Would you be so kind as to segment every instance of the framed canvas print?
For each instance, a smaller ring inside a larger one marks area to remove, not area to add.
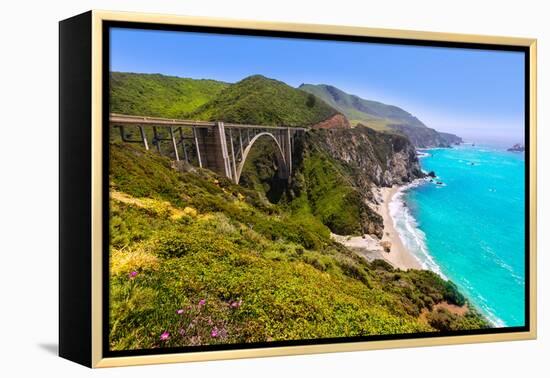
[[[97,367],[525,339],[536,338],[536,218],[536,41],[531,39],[434,33],[337,26],[277,23],[92,11],[60,22],[60,356],[87,366]]]

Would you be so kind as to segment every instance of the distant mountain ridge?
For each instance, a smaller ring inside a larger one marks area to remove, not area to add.
[[[183,78],[158,74],[149,74],[112,72],[110,76],[111,112],[135,115],[141,115],[202,120],[219,120],[228,122],[271,125],[297,126],[319,128],[349,128],[350,124],[363,124],[376,130],[397,132],[408,137],[416,148],[435,147],[447,147],[463,141],[460,137],[429,128],[417,118],[399,107],[361,98],[343,91],[331,85],[319,85],[303,84],[298,88],[292,87],[283,82],[260,75],[253,75],[233,84],[214,80]]]
[[[453,134],[439,132],[426,126],[423,122],[408,112],[394,105],[390,105],[375,101],[364,99],[358,96],[347,93],[333,86],[324,84],[315,85],[311,84],[301,84],[299,89],[312,94],[321,99],[339,111],[346,115],[352,124],[356,124],[361,123],[369,127],[379,130],[390,130],[397,131],[407,136],[413,143],[417,147],[423,148],[430,147],[447,147],[457,143],[461,143],[463,139]]]

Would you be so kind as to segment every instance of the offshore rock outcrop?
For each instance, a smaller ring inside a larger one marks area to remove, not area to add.
[[[523,152],[525,151],[525,147],[524,144],[520,143],[516,143],[511,147],[507,149],[507,151],[516,152]]]

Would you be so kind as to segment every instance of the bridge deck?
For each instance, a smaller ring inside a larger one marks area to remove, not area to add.
[[[212,121],[186,120],[182,119],[173,119],[157,117],[150,117],[127,115],[123,115],[114,113],[110,113],[110,116],[109,120],[111,125],[146,125],[162,127],[166,127],[183,126],[201,128],[208,128],[216,126],[218,122]],[[307,131],[309,128],[286,126],[277,126],[255,125],[246,124],[224,123],[224,128],[260,129],[283,130],[289,129],[303,131]]]

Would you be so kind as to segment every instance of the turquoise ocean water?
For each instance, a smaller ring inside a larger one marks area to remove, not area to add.
[[[525,218],[524,201],[525,187],[524,178],[525,162],[523,153],[507,152],[503,147],[484,145],[462,145],[451,149],[431,149],[422,151],[427,155],[420,159],[423,170],[435,172],[442,185],[428,182],[415,183],[397,194],[390,204],[390,211],[403,242],[410,249],[426,268],[432,269],[455,282],[466,296],[495,326],[524,326],[525,281],[524,268],[525,247],[524,242]]]

